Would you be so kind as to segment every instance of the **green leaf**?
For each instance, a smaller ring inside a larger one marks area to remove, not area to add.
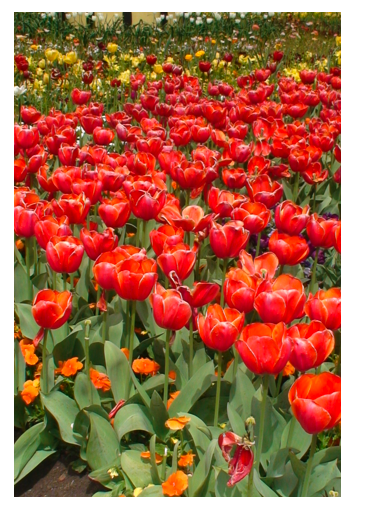
[[[15,303],[15,310],[19,318],[19,323],[23,336],[33,340],[40,329],[40,327],[36,323],[33,317],[32,312],[32,307],[30,304],[20,303]]]
[[[215,449],[217,444],[217,440],[213,439],[209,444],[204,457],[199,463],[192,477],[189,481],[189,493],[190,497],[197,497],[201,496],[208,479],[209,473],[212,472],[212,467],[211,467]]]
[[[114,424],[114,428],[117,434],[119,441],[122,439],[125,434],[137,430],[146,432],[150,434],[154,434],[153,421],[149,410],[144,406],[137,404],[131,404],[129,405],[125,405],[116,413]]]
[[[111,387],[114,399],[117,404],[121,399],[125,399],[129,396],[130,380],[129,363],[124,353],[115,345],[109,341],[106,341],[104,348],[106,366],[107,374],[111,382]]]
[[[239,435],[243,435],[245,432],[245,424],[244,422],[237,412],[233,409],[229,403],[227,405],[227,410],[228,418],[232,428],[233,432],[234,432]]]
[[[256,488],[259,493],[262,497],[278,497],[276,493],[261,480],[256,470],[256,468],[253,473],[253,481]]]
[[[174,446],[172,461],[172,464],[171,473],[175,473],[177,471],[178,459],[178,450],[180,443],[180,441],[177,441]]]
[[[289,452],[289,456],[293,471],[296,476],[299,480],[300,481],[302,481],[305,475],[306,467],[304,463],[299,460],[293,452]]]
[[[82,373],[78,373],[75,381],[74,392],[74,396],[80,410],[91,405],[96,404],[100,405],[100,398],[98,392],[92,384],[89,377]]]
[[[252,413],[252,399],[255,393],[255,389],[251,381],[247,375],[239,368],[238,368],[235,379],[233,381],[230,393],[229,400],[230,407],[240,415],[243,420],[246,420]]]
[[[152,416],[154,429],[157,435],[160,439],[164,440],[169,431],[169,429],[165,427],[165,422],[169,419],[169,415],[163,402],[159,394],[155,390],[151,397],[150,410]]]
[[[24,358],[22,353],[20,347],[18,340],[14,340],[14,350],[15,354],[14,355],[15,360],[14,389],[14,394],[16,394],[20,391],[23,390],[23,386],[26,380],[26,366]],[[23,404],[24,406],[24,401]]]
[[[190,422],[185,426],[184,431],[188,432],[192,438],[196,453],[201,461],[204,457],[205,453],[210,443],[210,439],[208,434],[212,434],[211,433],[205,423],[199,418],[195,416],[188,412],[187,416],[190,417]],[[185,415],[182,412],[181,415]],[[170,412],[171,406],[169,410]]]
[[[339,446],[332,446],[334,447],[329,447],[320,451],[316,452],[313,458],[312,466],[313,468],[317,466],[318,464],[322,463],[326,463],[337,459],[340,460],[341,458],[341,447]]]
[[[289,448],[285,448],[279,450],[271,456],[267,470],[267,477],[274,478],[280,477],[284,475],[285,471],[285,465],[289,458]]]
[[[156,461],[156,452],[155,448],[156,440],[156,435],[154,434],[151,438],[150,443],[151,469],[151,473],[152,479],[154,483],[159,485],[162,483],[161,482]]]
[[[79,445],[73,434],[72,426],[79,411],[76,402],[64,394],[58,391],[53,391],[47,395],[41,394],[42,403],[49,413],[54,417],[58,424],[62,440],[69,444]]]
[[[138,496],[139,497],[164,497],[163,493],[162,486],[155,485],[153,486],[149,486],[144,489]]]
[[[23,468],[33,455],[37,449],[40,443],[40,433],[45,429],[45,425],[43,422],[35,425],[30,428],[24,433],[23,433],[15,443],[14,448],[14,480],[18,477]]]
[[[152,483],[151,470],[150,464],[144,463],[140,456],[140,451],[128,450],[123,452],[121,458],[121,466],[124,472],[131,482],[135,488],[139,487],[143,488],[147,486]]]
[[[40,449],[42,450],[37,450],[29,460],[21,471],[14,484],[16,484],[28,474],[33,470],[41,463],[50,456],[56,452],[56,450],[48,450]]]
[[[213,361],[209,361],[201,367],[199,373],[195,374],[186,384],[172,403],[169,409],[169,416],[173,417],[177,415],[179,411],[189,412],[189,411],[195,403],[201,396],[211,385],[214,374],[214,366]]]
[[[78,324],[80,325],[75,326],[71,333],[67,335],[60,341],[55,344],[53,351],[53,356],[54,360],[57,365],[59,361],[65,361],[70,358],[74,356],[74,348],[77,336],[83,329],[83,324]],[[76,355],[82,360],[83,355],[83,352]]]
[[[122,475],[118,471],[117,466],[113,467],[113,466],[108,465],[101,468],[93,471],[89,473],[89,477],[91,480],[99,482],[102,485],[107,488],[112,489],[124,482]],[[109,471],[114,468],[116,473],[117,471],[118,476],[111,477]]]
[[[94,413],[89,412],[90,422],[90,432],[87,446],[86,455],[89,466],[94,470],[107,466],[109,464],[114,464],[119,454],[119,442],[110,422]]]
[[[311,435],[304,431],[304,430],[294,416],[293,416],[289,422],[284,429],[281,438],[281,448],[287,447],[290,442],[290,449],[295,449],[298,459],[302,458],[307,451],[311,443]],[[290,434],[290,430],[292,434],[289,442]]]
[[[309,482],[308,495],[310,497],[322,491],[330,481],[341,476],[340,472],[337,467],[337,460],[326,463],[321,463],[315,467],[311,474]]]
[[[291,462],[289,461],[285,466],[284,473],[282,476],[275,478],[272,485],[279,496],[286,497],[292,496],[295,490],[299,483],[297,477],[293,471]]]
[[[14,395],[14,426],[23,430],[25,429],[27,415],[25,409],[25,404],[22,398],[19,393],[16,395]]]
[[[14,282],[17,282],[14,286],[14,298],[15,302],[21,303],[21,302],[29,300],[28,291],[28,278],[26,270],[22,264],[16,262],[14,272]]]

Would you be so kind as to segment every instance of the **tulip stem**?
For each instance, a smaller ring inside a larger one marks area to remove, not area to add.
[[[63,273],[63,286],[65,292],[67,289],[67,274],[65,273]]]
[[[215,403],[214,422],[214,426],[217,427],[218,425],[219,410],[220,400],[221,382],[222,364],[222,352],[218,351],[218,367],[216,397]]]
[[[316,280],[316,270],[318,261],[319,247],[317,247],[314,262],[312,268],[312,272],[310,284],[309,292],[313,294],[314,284],[315,286]]]
[[[28,296],[31,301],[33,300],[33,297],[32,284],[30,276],[30,260],[31,242],[31,238],[26,238],[26,262],[27,278],[28,292]]]
[[[135,318],[136,314],[136,300],[132,300],[132,307],[130,325],[129,346],[129,363],[132,368],[133,357],[134,341]]]
[[[239,360],[239,354],[237,350],[234,350],[234,354],[233,371],[233,379],[234,379],[237,373],[238,364]]]
[[[56,292],[57,288],[57,274],[54,270],[53,273],[53,290],[55,290]]]
[[[169,360],[170,338],[170,329],[167,329],[166,332],[165,353],[165,367],[164,371],[165,373],[164,390],[164,395],[163,400],[166,406],[167,406],[168,396],[169,374]]]
[[[124,342],[129,348],[130,342],[130,338],[129,340],[130,334],[129,330],[130,328],[130,302],[128,299],[126,302],[126,316],[125,333]]]
[[[190,380],[193,374],[193,344],[194,340],[193,337],[193,317],[191,317],[190,322],[190,326],[189,345],[189,369],[188,367],[189,380]]]
[[[312,440],[309,457],[306,466],[306,470],[303,484],[302,488],[301,497],[307,497],[308,493],[308,489],[310,481],[310,477],[312,469],[313,458],[315,453],[317,440],[317,434],[313,434],[312,436]]]
[[[42,347],[42,388],[42,392],[45,394],[49,393],[48,392],[48,356],[46,344],[47,343],[48,329],[45,329]]]
[[[224,258],[223,263],[222,275],[221,294],[220,301],[220,305],[223,309],[224,303],[224,285],[226,272],[227,270],[228,258]]]
[[[313,198],[312,211],[314,214],[316,211],[316,197],[317,187],[317,183],[315,183],[314,186]]]
[[[198,283],[200,280],[200,266],[201,250],[199,246],[197,261],[195,269],[195,279]]]
[[[136,237],[136,247],[140,247],[139,237],[140,235],[140,227],[141,219],[139,218],[137,218],[137,222]]]
[[[281,387],[283,376],[283,371],[281,371],[278,378],[276,390],[275,396],[277,397],[279,395]]]
[[[90,381],[90,364],[89,343],[89,334],[90,330],[91,322],[88,318],[85,322],[85,334],[84,338],[85,342],[84,350],[85,356],[85,371],[89,381]]]
[[[141,247],[146,249],[147,252],[146,234],[147,230],[147,221],[143,220],[142,231],[142,243]]]
[[[256,244],[255,258],[259,256],[260,251],[260,247],[261,237],[262,232],[260,231],[259,235],[258,233],[257,246]]]
[[[95,312],[95,316],[98,316],[99,314],[99,309],[97,305],[100,299],[101,292],[101,288],[99,284],[98,286],[96,300]]]
[[[107,310],[103,312],[102,325],[102,342],[104,346],[105,344],[105,343],[107,335],[107,320],[108,314]]]
[[[256,464],[255,462],[257,472],[259,473],[260,461],[261,457],[263,440],[264,432],[264,423],[265,419],[266,403],[268,392],[269,378],[269,374],[265,374],[263,377],[263,383],[261,408],[260,417],[259,432],[259,436],[256,455]]]
[[[280,268],[278,276],[282,275],[284,270],[284,265],[281,265]]]
[[[295,177],[293,192],[293,201],[295,204],[298,196],[299,182],[300,173],[298,172],[296,172]]]

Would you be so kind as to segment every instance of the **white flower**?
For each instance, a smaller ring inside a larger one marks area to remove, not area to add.
[[[190,17],[190,21],[192,24],[195,20],[193,17]]]
[[[235,19],[235,23],[238,24],[240,24],[241,20],[239,19]]]
[[[75,19],[78,14],[77,12],[76,12],[72,12],[72,15]]]
[[[189,18],[190,14],[190,13],[185,12],[184,15],[185,18]]]
[[[119,18],[119,14],[117,13],[115,13],[114,16],[117,20]]]
[[[162,20],[165,19],[165,15],[161,15],[161,18]]]
[[[170,21],[171,20],[173,19],[173,15],[172,14],[168,14],[170,15],[167,15],[166,19]]]
[[[104,17],[102,13],[98,13],[98,15],[97,15],[99,20],[101,21],[104,20]]]
[[[173,24],[177,23],[177,18],[173,18],[172,22]]]
[[[97,17],[95,15],[91,17],[92,21],[96,21]]]
[[[23,85],[21,86],[14,86],[14,96],[17,97],[21,96],[23,94],[27,91],[27,88]]]
[[[196,12],[196,14],[199,18],[201,14],[201,12]]]
[[[264,14],[266,15],[263,15],[263,18],[266,19],[268,18],[268,15]]]
[[[207,18],[206,20],[207,24],[211,24],[213,21],[213,19],[211,18]]]
[[[156,19],[156,23],[158,26],[161,22],[161,17],[157,17]]]
[[[69,13],[68,13],[65,15],[66,19],[70,19],[72,15]]]
[[[229,16],[231,19],[235,19],[236,15],[236,13],[232,12],[231,13],[230,11]]]
[[[214,15],[217,21],[220,21],[221,19],[221,15],[219,13],[215,13],[215,15]]]
[[[240,15],[242,19],[244,19],[246,15],[246,13],[241,13],[241,15]]]
[[[268,15],[271,17],[275,15],[275,12],[268,12]]]
[[[47,14],[46,16],[46,13],[42,13],[41,16],[42,19],[46,18]]]
[[[177,12],[175,13],[177,18],[181,18],[182,17],[184,13],[182,12]]]

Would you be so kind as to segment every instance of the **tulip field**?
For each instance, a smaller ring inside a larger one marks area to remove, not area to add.
[[[14,422],[18,434],[14,449],[14,480],[16,485],[54,454],[72,451],[74,472],[85,473],[98,487],[96,497],[341,497],[341,13],[177,13],[156,15],[155,22],[126,27],[118,14],[108,23],[98,14],[68,13],[15,13],[14,102]]]

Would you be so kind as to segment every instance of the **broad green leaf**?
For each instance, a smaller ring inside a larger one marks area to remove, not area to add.
[[[186,416],[190,417],[190,422],[185,426],[184,430],[188,432],[192,438],[194,446],[195,452],[200,460],[202,460],[209,445],[210,441],[208,434],[212,434],[211,433],[208,428],[202,420],[195,416],[190,413],[186,413]],[[185,415],[185,413],[181,413],[181,415]],[[169,416],[170,412],[171,406],[169,410]]]
[[[129,363],[124,353],[115,345],[109,341],[106,341],[104,348],[106,366],[107,374],[111,382],[111,387],[114,399],[117,404],[121,399],[125,399],[129,396],[130,380]]]
[[[138,496],[139,497],[164,497],[162,487],[158,485],[153,485],[155,486],[150,486],[145,488]]]
[[[155,390],[151,397],[150,410],[152,416],[154,429],[157,435],[160,439],[164,440],[169,431],[169,429],[165,427],[165,422],[169,419],[169,415],[163,402],[159,394]]]
[[[53,391],[47,395],[41,394],[42,402],[44,406],[55,419],[58,424],[62,440],[67,443],[79,445],[74,436],[72,426],[79,411],[76,402],[64,394],[58,391]]]
[[[279,496],[286,497],[292,496],[295,490],[299,483],[297,477],[293,471],[291,462],[289,461],[285,466],[284,474],[281,476],[274,479],[272,485]]]
[[[309,482],[308,495],[310,497],[317,493],[322,491],[330,481],[341,476],[340,472],[337,466],[337,460],[326,463],[321,463],[315,467],[312,471]]]
[[[285,471],[285,465],[289,458],[289,448],[285,448],[279,450],[270,457],[270,459],[267,470],[267,477],[274,478],[280,477],[284,475]]]
[[[201,367],[199,373],[195,374],[187,383],[180,392],[176,399],[172,403],[169,410],[169,416],[173,417],[177,415],[179,411],[189,412],[190,409],[201,396],[211,385],[214,372],[214,366],[213,361],[209,361]]]
[[[298,458],[302,458],[307,451],[311,443],[311,435],[304,431],[304,430],[294,416],[293,416],[289,422],[284,429],[281,438],[281,448],[289,448],[295,450]]]
[[[99,482],[102,485],[107,488],[112,489],[118,485],[122,482],[125,483],[122,475],[118,472],[119,460],[118,458],[114,467],[109,464],[106,466],[96,470],[94,470],[88,475],[91,480]],[[115,476],[111,477],[111,473],[118,474]]]
[[[180,441],[177,441],[174,446],[172,461],[171,473],[175,473],[177,470],[177,465],[178,459],[177,461],[178,455],[178,450],[180,445]]]
[[[160,485],[162,483],[161,482],[156,461],[156,452],[155,448],[156,436],[155,433],[151,438],[150,442],[151,470],[151,474],[154,484]]]
[[[299,480],[300,481],[302,481],[305,475],[306,467],[306,466],[303,462],[299,460],[293,452],[289,452],[289,456],[293,471],[296,476]]]
[[[313,458],[312,466],[313,468],[315,467],[321,463],[326,463],[337,459],[340,460],[341,458],[341,447],[339,446],[332,446],[334,447],[329,447],[320,451],[316,452]]]
[[[233,381],[229,398],[229,403],[232,409],[236,411],[240,415],[243,420],[245,420],[252,415],[252,399],[255,393],[255,389],[251,381],[247,375],[239,367],[238,369],[235,378]]]
[[[29,460],[21,471],[14,484],[16,484],[28,474],[33,470],[41,463],[50,456],[56,452],[56,450],[44,450],[40,449],[42,450],[37,450]]]
[[[217,444],[217,440],[213,439],[209,444],[204,456],[204,459],[201,459],[193,475],[189,480],[189,493],[190,497],[197,497],[201,496],[207,481],[209,474],[212,470],[212,467],[211,467],[215,449]]]
[[[36,323],[33,317],[32,312],[32,307],[30,304],[20,303],[15,303],[15,310],[18,315],[19,319],[20,328],[22,332],[23,336],[33,340],[40,329],[40,328]]]
[[[80,410],[91,405],[96,404],[100,405],[100,399],[99,395],[97,391],[91,382],[89,377],[85,374],[80,372],[76,375],[74,390],[74,396]]]
[[[19,393],[16,395],[14,395],[14,426],[23,430],[25,429],[27,415],[25,409],[25,404],[22,398]]]
[[[256,468],[253,473],[253,481],[256,488],[259,493],[262,497],[278,497],[276,493],[261,480],[256,470]]]
[[[237,412],[233,409],[229,403],[227,405],[227,412],[229,421],[233,431],[237,434],[242,436],[245,432],[245,424],[244,422]]]
[[[152,483],[151,471],[151,467],[149,463],[144,463],[140,455],[140,451],[128,450],[123,452],[121,458],[121,466],[124,472],[131,482],[135,488],[139,487],[143,488],[147,486]]]
[[[35,425],[30,428],[24,433],[23,433],[15,443],[14,448],[14,480],[18,477],[23,468],[33,455],[37,449],[40,443],[40,433],[45,429],[45,425],[43,422]]]
[[[153,435],[155,432],[153,426],[153,421],[149,410],[144,406],[136,404],[130,404],[122,407],[116,414],[114,424],[114,428],[120,441],[123,437],[126,434],[133,431],[143,431]]]
[[[14,371],[14,394],[16,394],[20,391],[23,390],[23,386],[26,380],[26,366],[24,358],[22,353],[20,347],[18,340],[14,340],[14,366],[15,364]],[[24,401],[23,404],[24,406]]]
[[[91,469],[95,470],[106,466],[109,464],[114,464],[119,454],[119,442],[115,432],[109,421],[106,420],[102,417],[92,412],[89,412],[90,422],[90,431],[86,454],[88,463]]]
[[[83,352],[80,354],[74,354],[73,351],[75,344],[76,339],[79,333],[83,330],[83,326],[80,324],[75,326],[71,333],[67,335],[60,341],[55,344],[53,351],[53,357],[57,366],[59,361],[65,361],[70,358],[77,355],[81,361],[83,356]]]
[[[14,282],[16,282],[14,286],[14,298],[15,302],[20,303],[29,300],[28,291],[28,278],[26,270],[22,264],[16,262],[14,272]]]

